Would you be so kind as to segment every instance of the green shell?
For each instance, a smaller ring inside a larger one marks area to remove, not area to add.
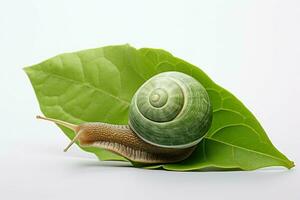
[[[131,102],[129,113],[129,124],[132,129],[140,138],[149,143],[160,147],[177,148],[184,148],[192,146],[198,143],[204,136],[211,124],[212,118],[212,110],[208,94],[203,86],[196,80],[192,77],[183,73],[177,72],[165,72],[154,76],[143,84],[136,92]]]

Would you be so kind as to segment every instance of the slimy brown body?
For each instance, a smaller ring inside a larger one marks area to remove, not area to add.
[[[187,148],[181,149],[159,147],[148,143],[139,138],[131,129],[128,125],[114,125],[105,123],[97,122],[85,123],[78,125],[72,124],[61,120],[39,116],[37,118],[53,122],[59,125],[72,129],[76,134],[70,144],[66,147],[64,151],[68,150],[74,142],[78,141],[81,146],[102,148],[111,151],[120,155],[126,158],[131,161],[138,163],[152,164],[163,163],[171,163],[181,161],[189,157],[195,148],[195,146]]]
[[[155,146],[151,144],[145,142],[141,139],[132,131],[128,125],[114,125],[103,123],[97,122],[92,123],[85,123],[77,126],[75,131],[79,133],[78,138],[80,145],[84,146],[88,146],[101,148],[109,150],[118,154],[130,160],[135,162],[146,163],[168,163],[177,162],[186,159],[193,151],[195,147],[191,147],[183,149],[166,148]]]

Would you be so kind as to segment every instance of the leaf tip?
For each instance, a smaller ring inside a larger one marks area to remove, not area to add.
[[[23,67],[22,70],[26,72],[27,71],[29,67]]]
[[[290,161],[288,166],[286,167],[289,169],[293,169],[291,168],[295,167],[295,163],[292,161]]]
[[[27,67],[23,67],[22,70],[28,75],[30,72],[31,67],[29,66],[25,66]]]

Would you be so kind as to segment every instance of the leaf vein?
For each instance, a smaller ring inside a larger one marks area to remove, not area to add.
[[[209,138],[213,137],[215,134],[225,128],[238,126],[242,126],[246,127],[250,129],[260,138],[260,136],[258,132],[256,132],[256,130],[250,126],[246,124],[240,123],[234,123],[236,124],[231,124],[223,126],[217,129],[213,132],[212,133]]]
[[[108,92],[94,86],[89,83],[85,82],[80,82],[76,80],[64,77],[57,74],[55,74],[38,69],[34,69],[34,70],[39,71],[48,75],[49,76],[53,76],[60,79],[67,81],[72,82],[77,85],[81,83],[88,87],[92,89],[100,92],[111,97],[112,98],[113,98],[119,101],[124,104],[128,105],[131,103],[118,97]]]

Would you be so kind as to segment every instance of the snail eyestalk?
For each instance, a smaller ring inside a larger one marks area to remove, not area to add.
[[[51,118],[43,117],[39,115],[36,116],[37,119],[41,119],[53,122],[57,124],[61,125],[70,129],[74,131],[76,131],[76,130],[78,126],[64,121],[56,119]]]
[[[78,126],[61,120],[50,118],[45,117],[38,115],[37,114],[36,118],[39,119],[50,121],[63,126],[68,128],[72,130],[76,133],[78,128]],[[72,145],[73,144],[75,143],[79,136],[81,132],[79,131],[72,140],[67,146],[64,150],[65,153]]]

